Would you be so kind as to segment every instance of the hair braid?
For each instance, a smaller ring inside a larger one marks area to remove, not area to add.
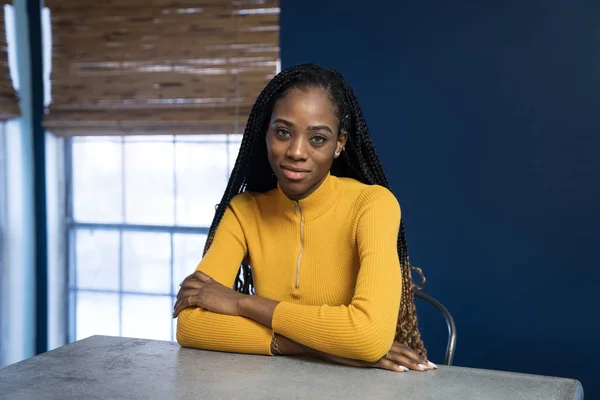
[[[353,90],[338,71],[324,69],[312,64],[301,64],[282,71],[271,80],[257,98],[249,116],[238,155],[223,197],[217,206],[215,215],[209,231],[204,252],[208,251],[213,241],[215,232],[232,198],[243,191],[265,192],[276,187],[277,181],[268,163],[265,137],[269,120],[275,103],[291,89],[296,87],[305,88],[317,87],[325,90],[336,107],[337,116],[340,123],[340,133],[348,131],[348,138],[343,155],[335,160],[330,171],[333,175],[353,178],[367,184],[375,184],[391,188],[371,139],[365,118]],[[400,309],[397,324],[396,339],[422,355],[427,355],[418,327],[411,270],[415,270],[421,275],[423,284],[425,280],[421,270],[410,265],[405,237],[404,224],[401,220],[397,242],[397,249],[402,271],[402,289]],[[234,286],[237,291],[248,294],[253,292],[252,272],[249,265],[243,263]]]
[[[396,339],[423,355],[427,354],[418,327],[416,311],[414,300],[414,287],[411,271],[415,268],[421,276],[423,282],[418,289],[426,282],[421,270],[414,267],[410,264],[405,237],[404,223],[401,219],[397,244],[397,248],[402,270],[402,289],[401,306],[399,314],[396,335]],[[356,152],[359,164],[368,183],[381,185],[389,189],[390,186],[377,153],[371,140],[366,121],[353,90],[340,74],[337,74],[348,96],[348,100],[352,113],[355,118],[355,123],[358,140],[352,148]]]

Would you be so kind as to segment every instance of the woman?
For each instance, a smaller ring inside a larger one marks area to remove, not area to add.
[[[173,315],[178,318],[177,340],[182,346],[221,351],[261,354],[312,356],[348,365],[377,367],[401,372],[409,370],[425,371],[437,367],[428,361],[417,326],[410,269],[398,202],[391,192],[380,162],[371,141],[364,117],[352,90],[339,73],[304,63],[276,75],[258,97],[249,117],[235,166],[209,232],[204,256],[195,272],[182,282]]]

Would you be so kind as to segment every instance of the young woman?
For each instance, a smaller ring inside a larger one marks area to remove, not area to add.
[[[436,369],[428,360],[417,326],[411,274],[399,204],[391,192],[380,161],[374,149],[364,117],[352,89],[339,73],[310,64],[293,66],[275,76],[258,97],[249,117],[235,166],[209,232],[204,256],[195,272],[182,282],[173,315],[178,318],[177,339],[181,346],[212,350],[270,355],[311,356],[347,365],[376,367],[397,371]]]

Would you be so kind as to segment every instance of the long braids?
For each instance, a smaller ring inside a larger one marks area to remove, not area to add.
[[[224,194],[216,209],[216,213],[210,228],[204,252],[208,250],[214,238],[215,232],[232,198],[243,191],[264,192],[273,189],[277,186],[277,181],[268,163],[265,136],[274,104],[292,88],[296,87],[305,88],[318,87],[325,90],[336,107],[336,111],[340,124],[340,133],[348,131],[348,139],[343,156],[334,160],[331,170],[331,175],[353,178],[366,184],[375,184],[390,188],[380,160],[373,145],[365,119],[353,90],[338,71],[324,69],[312,64],[300,64],[283,71],[274,77],[257,98],[249,116],[238,155]],[[418,327],[411,270],[416,270],[420,275],[424,284],[425,280],[421,270],[410,265],[405,237],[404,222],[401,220],[397,244],[397,249],[402,271],[402,289],[400,310],[397,323],[396,340],[407,345],[412,349],[426,357],[426,353]],[[249,265],[243,263],[234,285],[235,290],[248,294],[253,293],[252,271]]]

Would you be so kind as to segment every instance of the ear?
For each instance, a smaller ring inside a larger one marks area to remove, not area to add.
[[[338,135],[337,140],[336,149],[334,154],[334,158],[338,158],[344,150],[348,137],[348,133],[349,132],[345,131],[344,132]]]

